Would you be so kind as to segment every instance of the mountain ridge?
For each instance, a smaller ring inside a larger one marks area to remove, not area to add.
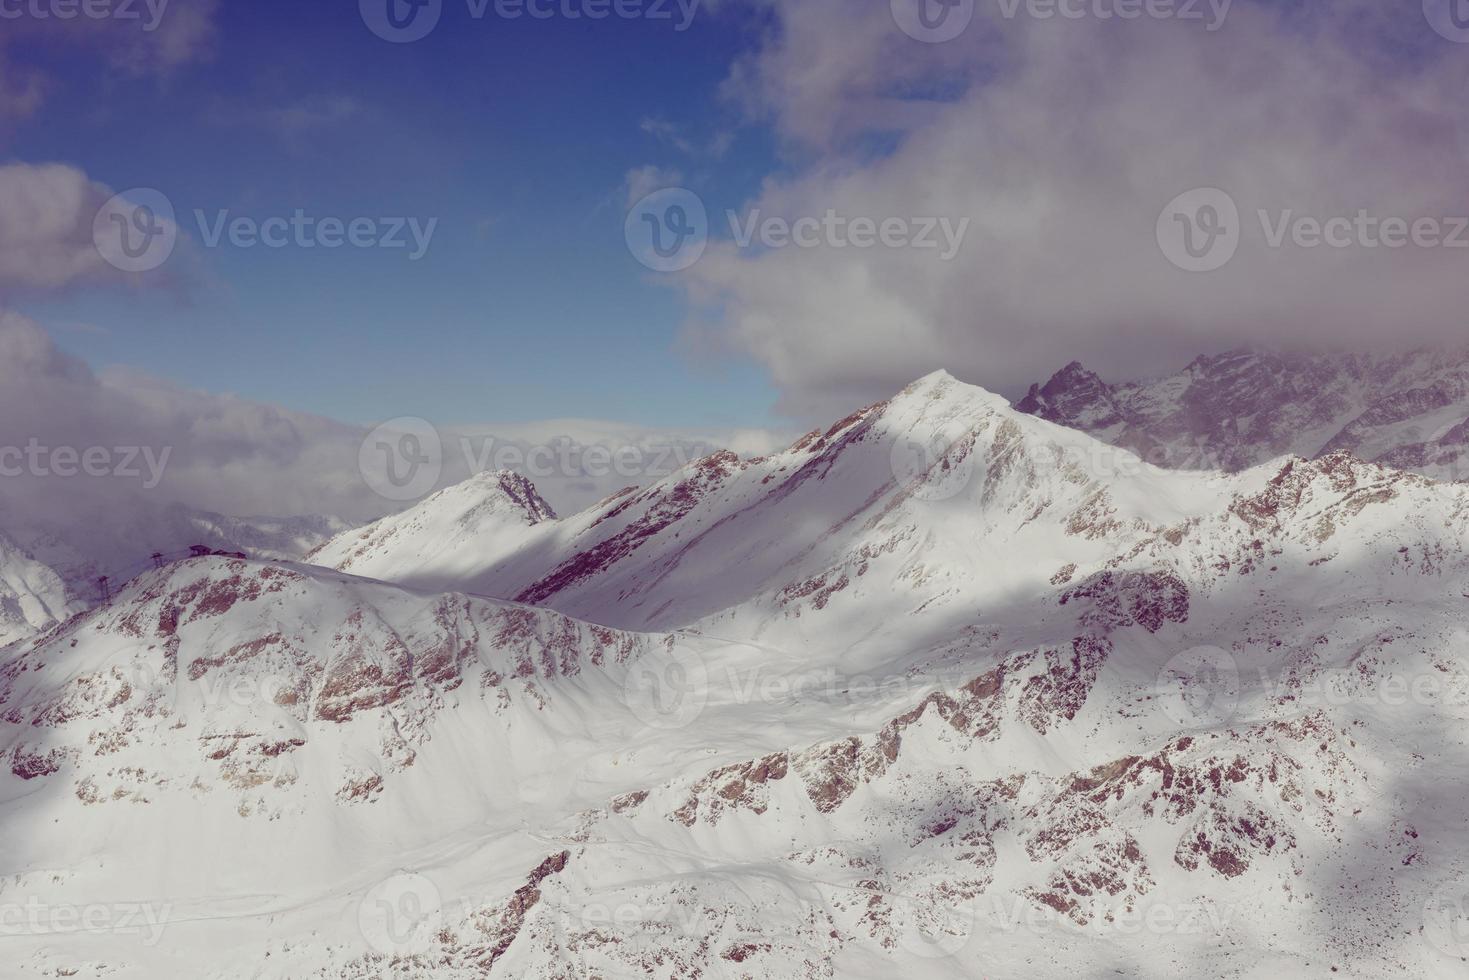
[[[12,885],[55,906],[129,887],[174,903],[165,946],[101,935],[20,937],[15,960],[38,970],[107,969],[122,977],[198,972],[248,977],[265,961],[282,976],[633,976],[1046,976],[1108,967],[1143,974],[1457,976],[1468,953],[1452,911],[1469,873],[1466,745],[1469,489],[1334,453],[1283,458],[1233,474],[1169,470],[936,373],[765,458],[712,454],[655,483],[562,518],[539,513],[528,488],[490,473],[325,547],[352,568],[205,556],[147,572],[102,606],[0,652],[0,807],[20,855]],[[148,862],[148,842],[166,841],[194,877],[171,880]]]
[[[1362,458],[1452,482],[1469,480],[1469,353],[1426,350],[1394,355],[1312,355],[1241,349],[1220,355],[1198,357],[1178,373],[1150,380],[1109,383],[1074,361],[1043,384],[1034,384],[1015,408],[1128,448],[1161,466],[1235,472],[1289,453],[1310,458],[1346,449]]]

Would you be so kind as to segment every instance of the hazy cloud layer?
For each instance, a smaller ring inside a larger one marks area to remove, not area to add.
[[[734,68],[727,91],[774,125],[796,157],[811,160],[793,179],[772,179],[746,209],[768,215],[971,219],[962,250],[948,263],[931,251],[882,247],[742,249],[720,241],[678,279],[696,306],[690,333],[704,344],[726,344],[770,366],[791,412],[825,417],[857,401],[880,397],[937,366],[1011,395],[1077,357],[1103,371],[1128,375],[1174,369],[1198,353],[1248,343],[1326,345],[1462,340],[1469,248],[1270,247],[1257,210],[1294,217],[1445,218],[1469,213],[1464,187],[1469,49],[1435,35],[1417,3],[1381,4],[1273,5],[1237,0],[1216,32],[1200,21],[1032,18],[1025,3],[978,3],[967,31],[944,44],[919,43],[897,29],[887,3],[854,5],[840,0],[769,0],[779,25],[767,46]],[[1165,205],[1185,190],[1223,188],[1241,211],[1239,250],[1219,271],[1191,274],[1173,265],[1160,250],[1156,225]],[[1069,4],[1087,12],[1115,5]]]
[[[91,448],[147,447],[158,460],[168,456],[161,483],[149,488],[148,474],[100,477],[54,475],[49,457],[38,468],[11,455],[7,467],[26,471],[0,480],[0,492],[32,512],[63,516],[78,498],[129,491],[149,494],[163,503],[182,501],[196,506],[236,513],[255,513],[258,506],[276,505],[286,513],[308,512],[310,504],[349,501],[355,456],[351,427],[229,397],[199,393],[129,374],[97,375],[81,361],[57,349],[45,332],[24,316],[0,312],[0,447],[70,447],[80,454]],[[335,440],[339,459],[334,465],[329,448]]]
[[[362,467],[362,448],[368,429],[226,395],[194,391],[128,371],[93,372],[86,364],[58,349],[40,327],[20,314],[0,312],[0,464],[8,470],[0,481],[0,499],[9,520],[27,524],[73,520],[84,514],[123,524],[134,511],[179,505],[237,516],[327,514],[359,523],[390,513],[413,501],[380,494],[381,473]],[[710,452],[727,447],[751,456],[771,450],[786,437],[762,430],[697,432],[653,429],[605,422],[570,420],[439,428],[432,448],[435,479],[423,486],[415,499],[486,469],[511,468],[528,475],[557,510],[569,514],[623,487],[651,482]],[[78,462],[88,451],[104,453],[114,469],[135,448],[129,471],[87,475]],[[17,454],[35,446],[39,467]]]
[[[385,492],[371,452],[363,453],[370,429],[223,394],[199,391],[122,368],[96,371],[59,348],[43,327],[3,305],[8,297],[41,295],[79,286],[116,287],[128,278],[103,261],[92,240],[93,218],[113,192],[69,165],[14,163],[0,170],[0,361],[0,528],[67,562],[92,561],[100,569],[118,569],[159,547],[175,547],[191,532],[178,507],[237,516],[331,515],[356,523],[375,519],[484,469],[509,468],[531,477],[558,512],[572,513],[623,487],[663,478],[693,459],[725,447],[753,455],[772,449],[784,437],[761,430],[688,432],[580,420],[434,429],[413,453],[432,452],[431,477],[410,497]],[[134,288],[170,288],[171,279],[154,275],[130,277]]]

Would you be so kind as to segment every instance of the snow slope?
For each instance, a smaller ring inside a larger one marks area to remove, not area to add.
[[[1466,735],[1469,490],[1337,456],[1288,460],[1229,476],[1153,469],[1082,434],[1013,411],[996,397],[938,374],[769,458],[745,461],[721,453],[568,519],[535,513],[489,477],[328,547],[396,585],[317,566],[203,558],[145,574],[113,602],[0,654],[0,811],[13,851],[0,908],[34,909],[19,929],[0,915],[13,975],[276,977],[650,977],[1463,976],[1469,956]],[[56,910],[92,910],[90,929]],[[124,905],[146,927],[122,931]]]
[[[508,471],[486,472],[434,494],[408,511],[384,518],[365,527],[336,535],[306,556],[309,561],[361,575],[389,580],[414,579],[450,583],[474,573],[485,547],[510,548],[524,539],[540,523],[557,519],[555,514],[528,479]]]

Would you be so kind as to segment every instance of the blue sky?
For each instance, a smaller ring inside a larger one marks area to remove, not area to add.
[[[215,56],[159,78],[132,79],[101,70],[85,48],[36,52],[61,85],[48,95],[46,109],[14,130],[9,156],[26,162],[70,162],[113,189],[152,187],[165,192],[197,245],[193,209],[262,218],[303,210],[315,217],[397,216],[440,219],[428,254],[416,263],[389,249],[192,249],[190,286],[182,292],[88,288],[15,304],[52,330],[60,344],[96,365],[129,365],[185,384],[360,422],[413,413],[447,423],[583,416],[650,424],[769,424],[774,390],[754,362],[698,355],[679,343],[684,301],[629,255],[622,234],[628,171],[651,164],[681,172],[715,208],[738,206],[778,164],[771,135],[718,95],[733,60],[759,37],[748,11],[700,12],[684,33],[668,21],[471,18],[464,0],[448,0],[438,29],[416,44],[388,44],[368,31],[353,4],[259,0],[220,8]]]
[[[1245,346],[1351,349],[1463,342],[1463,252],[1452,248],[1273,247],[1257,218],[1326,224],[1357,213],[1405,223],[1462,216],[1469,145],[1469,28],[1412,2],[1235,0],[1219,27],[1179,17],[1117,19],[1089,0],[1058,20],[1046,0],[978,3],[947,41],[928,37],[916,1],[722,0],[680,34],[669,20],[470,19],[468,0],[448,0],[436,31],[414,44],[391,44],[369,31],[354,0],[172,0],[157,34],[126,24],[14,19],[14,11],[62,0],[0,2],[0,415],[18,443],[175,447],[168,498],[222,513],[380,515],[385,502],[361,478],[361,429],[302,417],[302,411],[363,426],[408,415],[524,441],[638,442],[646,425],[752,454],[888,396],[937,368],[1011,398],[1076,359],[1112,381],[1174,373],[1199,355]],[[265,220],[403,218],[438,223],[426,258],[411,263],[404,250],[205,247],[192,214]],[[95,230],[108,197],[138,187],[165,194],[189,239],[166,264],[129,284]],[[676,180],[702,196],[713,234],[695,263],[671,275],[648,271],[625,242],[625,224],[674,231],[674,208],[625,212],[634,193]],[[1205,214],[1238,215],[1206,272],[1179,264],[1178,218]],[[848,236],[730,238],[721,219],[725,209],[793,226],[840,217]],[[93,378],[53,352],[51,340],[95,366],[132,368],[172,384]],[[900,233],[858,244],[858,220]],[[941,250],[921,229],[959,229]],[[592,423],[511,426],[573,417]]]
[[[1463,266],[1451,250],[1271,249],[1251,226],[1237,229],[1238,256],[1206,277],[1176,267],[1158,231],[1160,215],[1195,191],[1223,190],[1246,218],[1264,211],[1321,221],[1360,211],[1404,220],[1461,213],[1469,134],[1469,27],[1456,27],[1442,6],[1357,0],[1248,0],[1186,5],[1220,18],[1110,17],[1111,0],[1067,3],[1078,15],[1057,19],[1046,0],[972,4],[973,22],[942,43],[925,43],[907,5],[845,0],[722,0],[680,33],[672,20],[471,17],[471,0],[447,0],[437,29],[415,44],[389,44],[367,29],[356,2],[170,0],[166,25],[217,27],[210,53],[198,29],[146,50],[170,57],[166,70],[138,71],[129,35],[4,21],[0,35],[0,135],[9,161],[70,163],[73,179],[162,190],[195,240],[194,209],[251,218],[407,218],[438,222],[427,257],[411,263],[403,250],[183,248],[164,270],[186,290],[102,288],[62,237],[52,266],[68,289],[0,295],[94,365],[129,365],[179,383],[360,423],[413,414],[446,424],[579,417],[681,427],[807,427],[839,417],[938,368],[1011,397],[1075,359],[1115,380],[1173,372],[1199,355],[1251,344],[1300,347],[1462,342]],[[661,276],[640,266],[623,241],[629,174],[651,167],[674,174],[706,203],[715,236],[696,266]],[[830,213],[921,228],[943,219],[967,231],[945,254],[913,247],[736,247],[722,231],[725,209],[807,220]],[[15,238],[0,283],[20,281],[52,228],[38,221],[35,236]],[[20,166],[9,177],[24,211],[48,216],[40,168]],[[26,107],[15,66],[45,71],[44,105]],[[715,309],[687,307],[714,295]]]

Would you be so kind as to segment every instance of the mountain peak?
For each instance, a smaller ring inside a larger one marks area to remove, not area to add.
[[[1059,424],[1091,431],[1113,425],[1121,420],[1114,397],[1114,389],[1079,361],[1072,361],[1054,375],[1043,385],[1033,384],[1026,395],[1015,407],[1017,411],[1038,416]]]
[[[946,370],[939,369],[921,377],[906,387],[895,397],[889,401],[889,405],[900,404],[907,400],[934,401],[951,397],[958,397],[981,403],[990,408],[1000,407],[1009,408],[1009,401],[981,386],[959,380]]]
[[[488,542],[513,542],[559,518],[528,478],[509,470],[483,471],[456,485],[437,492],[406,511],[386,517],[365,527],[341,533],[308,555],[308,561],[369,577],[384,577],[384,563],[390,553],[396,562],[406,560],[410,569],[430,563],[437,556],[467,546],[486,547]],[[407,543],[406,555],[399,550]]]
[[[534,483],[526,477],[512,470],[502,469],[478,473],[458,486],[463,489],[470,490],[488,489],[502,494],[523,511],[529,524],[535,524],[550,520],[556,520],[557,516],[550,504],[542,497]]]
[[[922,388],[942,385],[948,383],[957,383],[957,379],[947,370],[940,368],[921,377],[915,381],[912,387]]]

